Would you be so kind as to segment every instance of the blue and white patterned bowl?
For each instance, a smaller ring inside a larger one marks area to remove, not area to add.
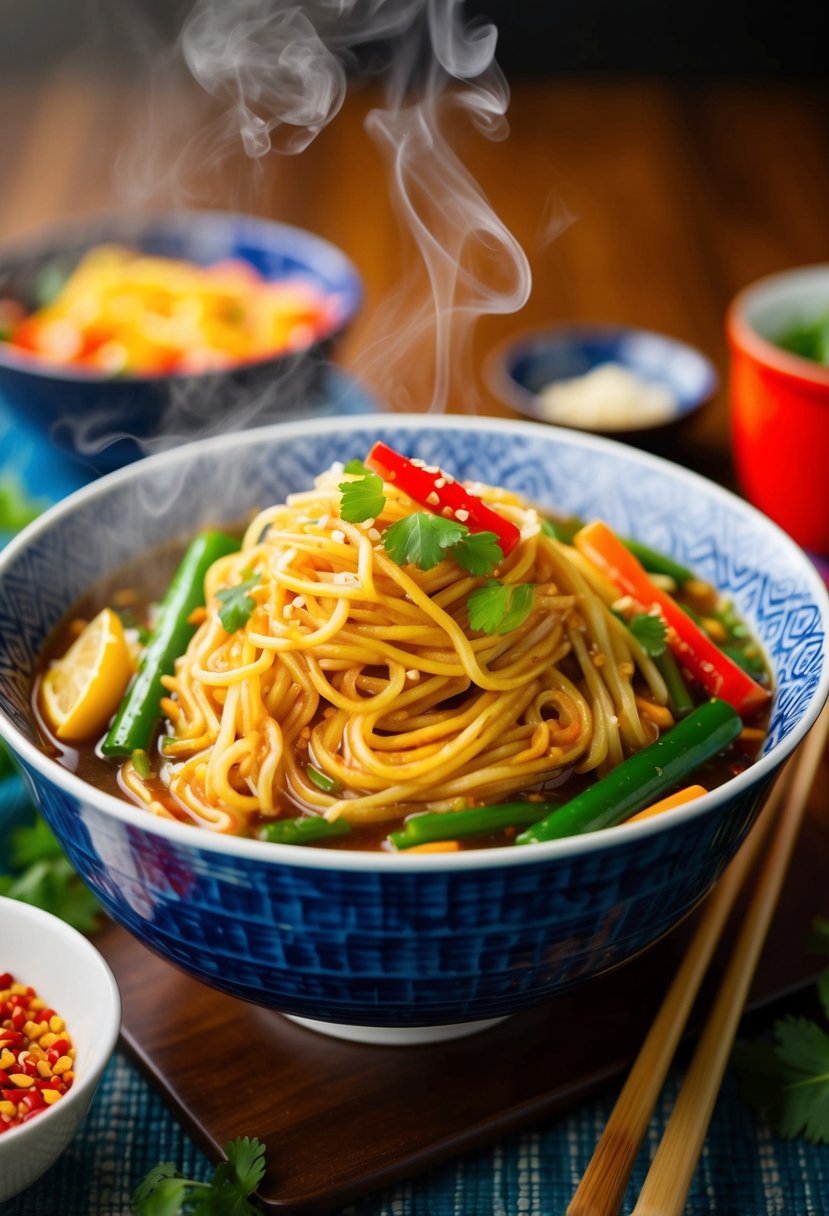
[[[384,1027],[399,1041],[461,1033],[539,1002],[630,958],[674,927],[710,889],[748,830],[774,775],[815,719],[829,691],[828,594],[811,563],[780,529],[732,495],[696,476],[624,444],[526,422],[402,415],[292,423],[188,445],[109,475],[49,510],[0,554],[0,733],[16,753],[39,804],[78,870],[115,919],[156,951],[210,985],[339,1033],[381,1041]],[[50,630],[91,582],[138,553],[211,522],[239,520],[247,511],[302,488],[333,461],[363,456],[377,438],[465,477],[499,482],[565,513],[599,517],[692,566],[732,598],[765,647],[777,682],[771,726],[763,757],[750,769],[693,804],[655,819],[543,845],[415,857],[295,848],[219,836],[149,815],[87,785],[40,752],[29,703],[38,654]]]
[[[633,407],[625,422],[597,424],[585,421],[579,428],[664,454],[670,454],[688,421],[712,398],[720,383],[714,366],[702,352],[667,334],[623,325],[567,323],[531,331],[509,338],[491,353],[486,363],[487,379],[494,393],[519,413],[532,420],[547,423],[555,420],[543,399],[544,390],[557,383],[574,380],[609,364],[623,369],[643,385],[664,389],[669,394],[673,406],[658,420],[637,415]]]
[[[27,425],[36,425],[57,449],[99,472],[107,472],[147,455],[210,436],[314,414],[321,398],[320,381],[335,348],[361,307],[363,291],[360,273],[343,251],[311,231],[250,215],[199,210],[183,212],[95,216],[0,249],[0,292],[33,307],[37,304],[37,283],[46,275],[67,276],[88,249],[113,242],[146,254],[208,265],[231,258],[247,262],[267,280],[293,279],[306,283],[325,297],[330,313],[325,330],[308,346],[216,370],[197,373],[105,375],[75,366],[57,366],[26,356],[7,343],[0,342],[0,392],[5,402]]]

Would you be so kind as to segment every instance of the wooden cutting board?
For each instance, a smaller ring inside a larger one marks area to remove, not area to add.
[[[211,990],[156,956],[119,927],[111,926],[96,941],[115,972],[123,998],[123,1044],[211,1159],[221,1160],[221,1146],[238,1135],[256,1136],[267,1145],[267,1173],[258,1194],[265,1212],[319,1213],[434,1165],[521,1126],[569,1108],[626,1071],[638,1049],[694,925],[695,916],[638,958],[549,1002],[467,1038],[437,1045],[399,1048],[366,1046],[334,1039],[300,1027],[280,1015]],[[749,1010],[799,991],[812,982],[826,960],[806,952],[805,943],[814,915],[829,915],[829,806],[810,809],[750,996]],[[733,928],[724,939],[690,1025],[703,1016],[733,937]],[[825,791],[829,783],[825,763],[816,788]]]

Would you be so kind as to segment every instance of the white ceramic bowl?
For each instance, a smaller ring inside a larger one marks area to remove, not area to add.
[[[14,899],[0,898],[0,972],[10,971],[16,981],[33,987],[63,1019],[77,1052],[74,1083],[65,1095],[35,1118],[0,1134],[0,1204],[29,1186],[55,1162],[71,1140],[88,1109],[99,1080],[114,1049],[120,1029],[121,1005],[119,990],[110,969],[96,948],[80,933],[55,916]]]

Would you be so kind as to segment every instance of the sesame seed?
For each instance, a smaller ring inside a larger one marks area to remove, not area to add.
[[[469,511],[462,508],[460,508],[455,511],[455,516],[457,520],[461,522],[465,522],[469,517]]]
[[[375,542],[379,541],[381,538],[381,534],[379,530],[374,527],[370,528],[368,533],[369,539]]]
[[[332,541],[339,544],[344,543],[346,539],[344,531],[337,529],[331,532],[331,537]]]
[[[439,498],[436,492],[433,491],[429,493],[426,499],[427,504],[434,506],[439,505]]]
[[[434,484],[436,489],[443,488],[446,484],[445,478],[441,476],[436,479]]]
[[[410,680],[415,681],[419,679],[421,674],[419,669],[410,669],[406,671],[406,678]]]

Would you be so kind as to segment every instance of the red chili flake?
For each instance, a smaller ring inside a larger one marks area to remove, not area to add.
[[[52,1008],[44,1007],[34,988],[17,983],[11,973],[5,972],[0,977],[0,1051],[4,1052],[4,1068],[0,1070],[0,1134],[40,1113],[66,1093],[72,1084],[73,1076],[66,1077],[66,1071],[73,1073],[72,1066],[60,1074],[43,1076],[38,1065],[50,1074],[53,1066],[62,1058],[68,1057],[73,1062],[72,1040],[63,1028],[62,1019],[56,1024],[61,1027],[61,1036],[55,1039],[46,1052],[38,1045],[38,1038],[45,1033],[41,1027],[59,1016]]]

